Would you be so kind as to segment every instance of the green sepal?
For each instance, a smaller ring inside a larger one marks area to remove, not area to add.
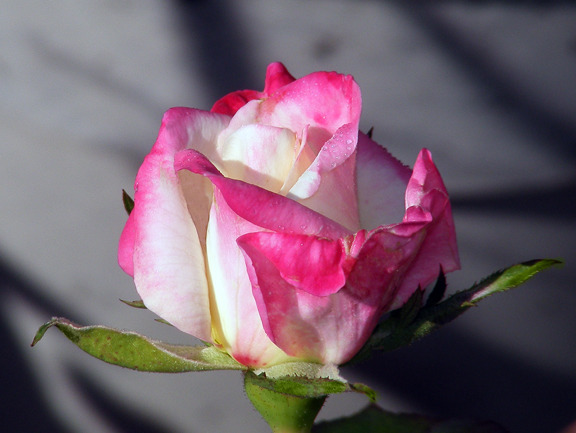
[[[324,396],[331,394],[341,393],[349,390],[348,385],[344,382],[322,378],[316,378],[312,379],[301,377],[294,377],[288,376],[280,378],[268,379],[265,374],[257,375],[251,372],[251,381],[259,386],[279,393],[302,397],[312,398]]]
[[[440,271],[436,282],[430,294],[427,299],[426,306],[431,306],[435,305],[441,301],[444,297],[446,290],[447,286],[446,277],[441,267]]]
[[[369,399],[371,403],[375,403],[377,399],[377,396],[376,391],[364,384],[360,383],[350,383],[349,386],[350,386],[350,390],[359,393],[366,395]]]
[[[122,192],[122,199],[124,207],[128,215],[131,213],[134,207],[134,201],[127,192],[123,189]]]
[[[484,421],[450,420],[438,420],[419,415],[405,414],[397,414],[386,411],[374,405],[369,405],[360,412],[352,416],[319,423],[312,428],[313,433],[435,433],[507,433],[505,429],[495,423]]]
[[[421,310],[423,302],[424,295],[424,291],[419,287],[410,297],[404,304],[402,307],[390,313],[397,327],[403,327],[408,325],[412,323]]]
[[[37,344],[49,328],[55,326],[70,340],[81,349],[93,356],[108,363],[139,371],[172,373],[213,370],[246,370],[245,366],[237,362],[227,354],[212,346],[184,346],[170,344],[153,340],[133,332],[121,331],[101,326],[79,326],[63,318],[54,318],[40,327],[31,345]]]
[[[376,393],[372,389],[365,385],[357,383],[353,384],[339,380],[319,377],[287,376],[271,378],[267,377],[265,373],[257,374],[254,372],[249,372],[251,382],[261,387],[278,393],[300,397],[313,398],[346,392],[355,392],[365,394],[371,401],[375,401],[376,397]],[[284,364],[289,366],[291,364]]]
[[[126,301],[128,300],[119,299],[121,302],[131,307],[141,309],[147,309],[147,308],[142,300]]]
[[[154,321],[155,321],[162,324],[167,325],[171,327],[175,327],[171,323],[164,319],[160,318],[155,318]]]
[[[518,286],[531,278],[537,273],[553,266],[562,264],[562,261],[554,259],[543,259],[524,262],[496,272],[470,288],[456,293],[440,302],[435,299],[421,308],[414,315],[414,308],[419,304],[420,294],[413,295],[403,307],[390,313],[387,319],[378,325],[369,340],[361,350],[350,362],[354,362],[364,359],[374,350],[390,351],[412,343],[453,320],[483,299],[495,293],[502,292]]]

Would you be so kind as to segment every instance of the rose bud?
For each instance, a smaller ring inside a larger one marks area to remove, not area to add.
[[[174,108],[165,113],[156,143],[143,162],[135,181],[134,206],[119,242],[119,264],[132,277],[146,307],[182,331],[219,347],[247,366],[257,368],[297,360],[339,365],[349,360],[363,346],[383,314],[402,305],[416,290],[423,289],[437,277],[440,268],[446,273],[460,268],[449,196],[428,150],[421,150],[411,171],[358,129],[361,107],[361,91],[352,77],[332,72],[317,72],[295,80],[279,62],[268,66],[264,91],[249,90],[234,92],[217,101],[210,112],[188,108]]]

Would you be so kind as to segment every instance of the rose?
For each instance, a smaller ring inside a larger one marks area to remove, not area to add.
[[[220,347],[241,363],[251,367],[263,367],[298,359],[328,364],[340,364],[350,359],[365,343],[383,313],[402,305],[414,291],[424,288],[436,278],[441,267],[446,273],[459,267],[453,222],[447,192],[427,150],[421,150],[412,172],[364,134],[358,132],[361,103],[360,90],[352,77],[330,72],[317,72],[295,80],[279,62],[268,66],[264,92],[248,90],[235,92],[217,101],[210,112],[186,108],[173,108],[165,114],[155,145],[145,159],[136,177],[134,206],[119,242],[119,264],[132,277],[145,306],[184,332]]]

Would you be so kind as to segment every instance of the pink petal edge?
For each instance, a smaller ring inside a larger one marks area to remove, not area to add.
[[[118,257],[122,268],[134,276],[135,285],[143,301],[148,308],[178,328],[205,341],[211,341],[211,327],[208,291],[203,254],[196,227],[189,211],[174,165],[174,154],[192,144],[205,150],[227,123],[229,118],[220,115],[186,108],[175,108],[166,112],[155,145],[142,164],[135,181],[134,207],[120,240]]]
[[[456,239],[455,229],[449,197],[439,172],[434,164],[429,150],[423,149],[418,156],[414,166],[413,173],[406,190],[406,212],[403,224],[416,222],[426,216],[432,220],[426,228],[426,236],[420,249],[404,279],[392,308],[400,307],[418,286],[425,287],[436,279],[441,268],[446,273],[460,269],[460,263]]]

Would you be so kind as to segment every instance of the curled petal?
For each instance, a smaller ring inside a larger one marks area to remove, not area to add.
[[[308,127],[308,140],[317,152],[328,139],[333,136],[342,125],[351,124],[358,125],[361,109],[361,100],[360,89],[351,76],[342,75],[332,72],[317,72],[308,75],[278,89],[272,94],[261,102],[257,115],[258,123],[285,128],[298,132]]]
[[[296,183],[290,190],[289,195],[294,198],[299,199],[309,198],[317,191],[323,175],[343,164],[355,152],[358,134],[356,125],[350,124],[346,124],[339,128],[334,136],[326,142],[312,164],[300,177]],[[351,179],[353,184],[347,187],[353,189],[355,180]],[[355,171],[352,170],[352,176]]]
[[[243,236],[237,241],[245,253],[246,263],[258,309],[265,330],[272,341],[290,355],[318,362],[340,364],[350,359],[362,346],[369,336],[381,315],[392,303],[402,277],[419,247],[424,234],[419,226],[414,228],[415,236],[399,236],[388,230],[375,231],[367,239],[362,231],[357,236],[359,245],[354,245],[356,239],[348,239],[349,248],[343,248],[343,240],[322,240],[311,237],[307,241],[301,236],[269,233],[249,234]],[[332,288],[310,274],[315,274],[332,283]],[[315,256],[321,248],[328,258],[321,259]],[[287,245],[285,258],[277,245]]]
[[[440,266],[444,272],[450,272],[460,268],[460,263],[457,247],[455,229],[448,194],[440,175],[432,160],[429,150],[423,149],[420,153],[414,166],[413,173],[406,191],[406,202],[407,210],[402,225],[411,224],[427,221],[425,239],[403,281],[392,308],[400,307],[418,286],[425,287],[431,283],[437,277]]]
[[[260,232],[258,233],[249,233],[237,239],[238,245],[250,256],[250,252],[258,251],[260,255],[265,256],[278,270],[282,278],[292,286],[318,296],[325,296],[335,293],[343,287],[346,281],[346,273],[344,268],[347,255],[341,242],[307,235],[292,235],[281,233]]]
[[[175,165],[178,170],[184,169],[205,176],[219,189],[230,208],[240,217],[260,227],[270,230],[283,233],[295,233],[321,236],[331,239],[335,239],[349,235],[349,231],[337,223],[310,209],[290,199],[245,182],[224,177],[204,155],[189,149],[180,152],[176,157]]]
[[[254,245],[246,241],[241,244],[245,254],[247,270],[253,289],[253,295],[257,305],[264,329],[271,340],[289,355],[308,360],[322,362],[322,357],[324,350],[324,342],[315,325],[323,314],[338,314],[337,310],[332,309],[332,304],[325,302],[330,298],[313,296],[304,291],[295,289],[281,274],[277,267]]]
[[[447,197],[448,195],[440,174],[432,161],[432,157],[430,151],[426,149],[422,149],[418,156],[413,169],[411,177],[406,190],[406,207],[415,206],[420,206],[424,205],[430,209],[432,202],[425,198],[426,194],[431,191],[436,190],[442,193]]]
[[[219,153],[222,169],[228,177],[242,180],[248,183],[256,185],[268,190],[276,192],[280,191],[286,178],[290,171],[295,158],[296,138],[293,132],[285,129],[262,125],[256,125],[252,124],[241,127],[224,138],[220,137],[219,148]]]
[[[312,164],[301,176],[289,192],[288,197],[293,198],[310,208],[354,231],[359,229],[359,222],[356,193],[356,166],[355,153],[358,134],[357,124],[347,124],[340,127],[333,136],[324,145]]]

